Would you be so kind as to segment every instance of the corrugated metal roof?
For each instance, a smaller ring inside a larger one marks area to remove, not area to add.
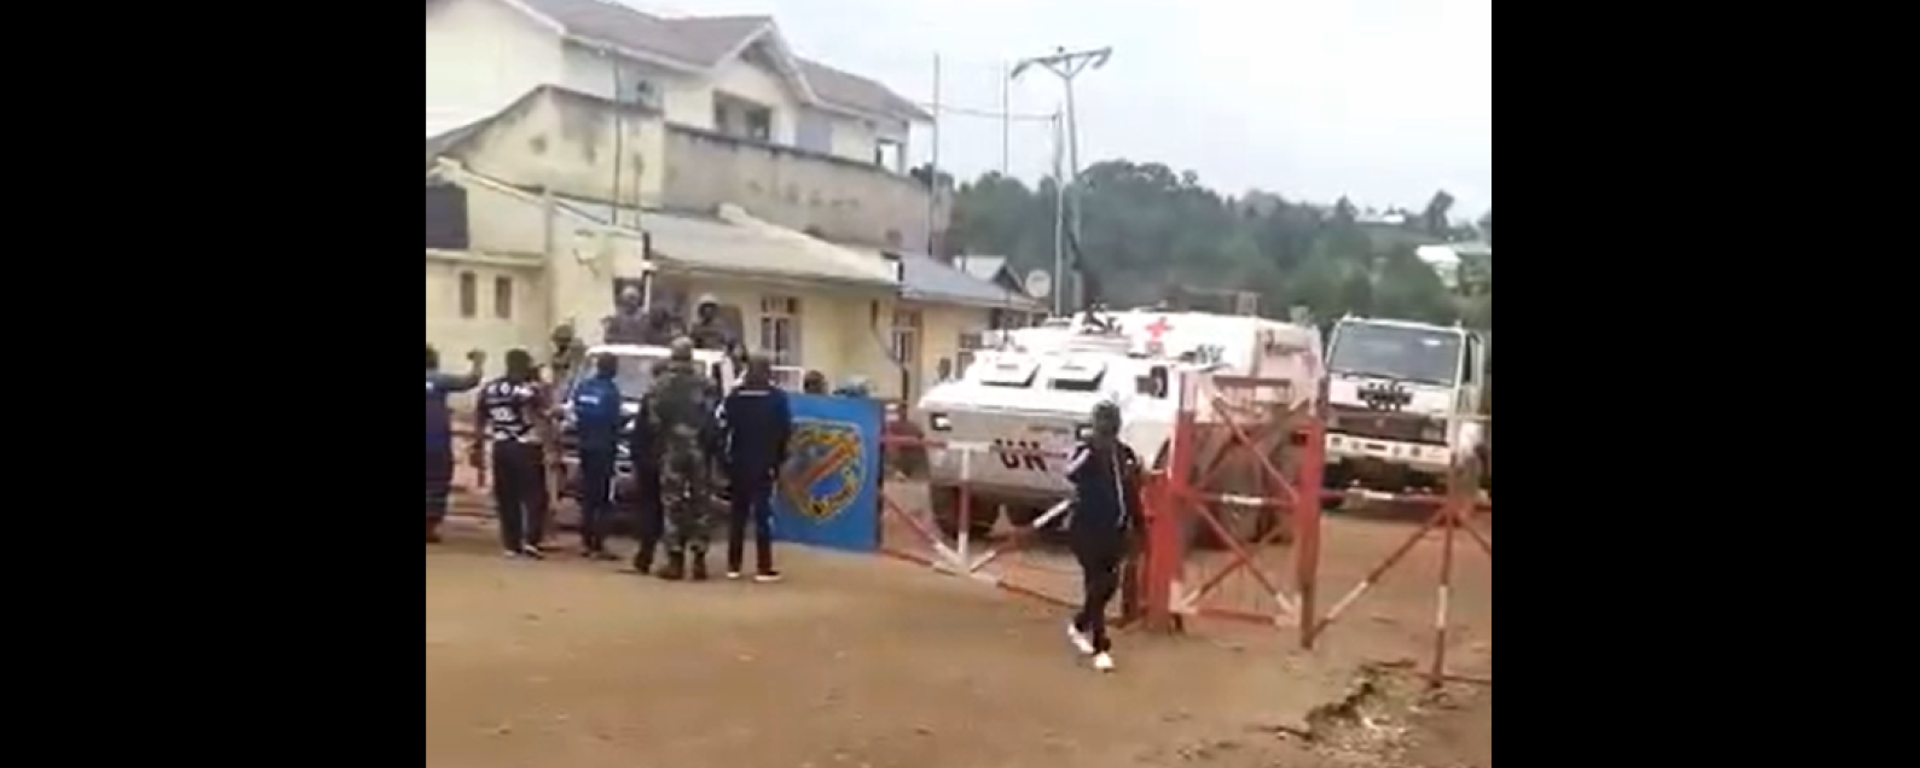
[[[1026,309],[1038,309],[1038,303],[1029,297],[1004,289],[988,280],[981,279],[922,254],[892,252],[902,265],[902,296],[907,299]]]
[[[620,219],[627,222],[639,220],[640,228],[650,236],[654,259],[698,270],[888,287],[898,287],[893,266],[878,256],[833,245],[798,232],[762,222],[733,222],[721,217],[676,212],[640,211],[623,207]],[[611,205],[562,197],[560,204],[602,222],[613,222]]]
[[[1006,265],[1006,258],[998,256],[985,256],[963,255],[956,257],[956,261],[966,273],[980,280],[993,281]]]
[[[770,16],[721,16],[670,18],[648,14],[620,4],[598,0],[525,0],[527,6],[564,27],[568,34],[655,54],[695,67],[712,67],[751,37],[774,24]],[[821,63],[796,57],[802,76],[821,100],[845,107],[914,120],[932,120],[933,116],[878,82]]]

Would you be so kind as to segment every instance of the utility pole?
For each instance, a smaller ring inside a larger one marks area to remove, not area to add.
[[[1087,69],[1103,67],[1111,55],[1111,47],[1070,52],[1058,46],[1053,54],[1025,59],[1017,62],[1009,76],[1009,80],[1016,79],[1032,66],[1044,67],[1062,80],[1065,93],[1065,141],[1067,153],[1068,177],[1055,180],[1061,188],[1061,207],[1071,216],[1065,227],[1074,243],[1080,243],[1080,207],[1078,203],[1079,170],[1078,157],[1078,127],[1073,85],[1075,78]],[[1056,286],[1055,315],[1060,314],[1066,278],[1064,271],[1064,254],[1057,250],[1055,269]],[[1076,304],[1081,303],[1084,287],[1077,273],[1072,281]],[[1073,189],[1074,205],[1065,206],[1069,184]]]
[[[927,229],[925,247],[925,253],[929,258],[940,259],[940,254],[936,252],[936,227],[938,203],[941,189],[938,183],[940,144],[941,56],[936,52],[933,57],[932,110],[934,117],[931,133],[931,151],[926,182],[928,186],[928,204],[926,222]]]
[[[1003,177],[1010,175],[1010,131],[1012,120],[1010,105],[1010,92],[1012,80],[1011,67],[1003,67],[1003,76],[1001,80],[1001,93],[1000,106],[1002,129],[1002,154],[1001,173]]]

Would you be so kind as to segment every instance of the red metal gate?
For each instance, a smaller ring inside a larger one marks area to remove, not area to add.
[[[937,571],[978,581],[996,588],[1063,606],[1076,606],[1081,598],[1080,574],[1069,552],[1046,532],[1068,509],[1068,500],[1057,501],[1031,521],[1013,521],[1011,515],[998,515],[995,525],[983,537],[971,517],[975,508],[970,468],[975,461],[1035,455],[1062,461],[1066,455],[984,443],[969,443],[895,433],[884,437],[889,457],[923,451],[933,457],[928,461],[897,462],[913,469],[892,468],[881,490],[879,551],[888,556],[929,566]],[[930,487],[925,469],[933,461],[957,462],[961,468],[958,486],[951,491]],[[1126,606],[1137,605],[1137,578],[1128,577],[1122,599],[1115,607],[1124,622],[1138,613]],[[957,493],[944,531],[934,495],[941,492]]]
[[[1383,556],[1370,549],[1339,547],[1343,567],[1350,557],[1373,563],[1323,616],[1317,607],[1329,526],[1321,500],[1347,500],[1349,494],[1322,491],[1325,461],[1325,421],[1315,412],[1264,405],[1253,394],[1282,382],[1216,376],[1183,384],[1180,412],[1168,456],[1148,498],[1148,534],[1143,605],[1145,626],[1164,631],[1185,631],[1190,617],[1224,618],[1295,630],[1301,648],[1312,648],[1330,627],[1424,541],[1440,548],[1430,657],[1422,672],[1431,680],[1489,683],[1491,678],[1449,674],[1446,665],[1454,619],[1456,540],[1463,534],[1491,558],[1491,537],[1473,524],[1476,519],[1490,519],[1491,501],[1478,498],[1479,456],[1461,460],[1447,478],[1447,491],[1440,495],[1353,494],[1354,498],[1434,509],[1416,529],[1394,533],[1400,542]],[[1264,525],[1245,525],[1250,513]],[[1458,416],[1455,423],[1485,416]]]

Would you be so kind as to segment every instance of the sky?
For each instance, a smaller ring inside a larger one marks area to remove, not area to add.
[[[771,14],[790,45],[802,55],[885,83],[906,98],[930,106],[935,100],[935,58],[939,59],[938,165],[962,178],[1003,168],[1030,181],[1050,171],[1053,155],[1051,116],[1064,103],[1061,80],[1037,68],[1003,89],[1005,67],[1023,57],[1111,45],[1112,59],[1074,81],[1082,166],[1117,157],[1198,172],[1201,182],[1229,195],[1256,188],[1303,200],[1328,203],[1344,194],[1363,207],[1421,207],[1440,188],[1456,197],[1455,216],[1475,217],[1491,208],[1491,0],[622,0],[635,8],[668,15]],[[926,162],[935,149],[934,131],[916,131],[911,140],[914,163]],[[1004,143],[1001,119],[969,113],[1015,113]]]

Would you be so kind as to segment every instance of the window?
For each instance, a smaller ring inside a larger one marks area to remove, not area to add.
[[[512,315],[513,286],[511,278],[506,276],[499,276],[494,279],[494,316],[498,319],[511,319]]]
[[[801,309],[799,299],[788,296],[766,296],[761,298],[760,309],[761,311],[758,350],[769,357],[774,365],[800,365],[799,317]]]
[[[458,297],[459,313],[462,318],[474,318],[477,314],[477,279],[473,273],[462,271],[458,277]]]
[[[764,108],[749,108],[745,113],[745,133],[747,137],[758,141],[767,142],[771,141],[772,117],[771,110]]]

